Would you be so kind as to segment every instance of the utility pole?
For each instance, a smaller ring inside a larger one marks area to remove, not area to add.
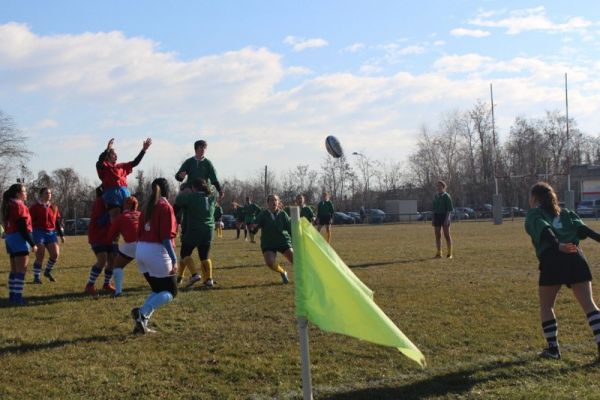
[[[502,197],[499,193],[498,187],[498,183],[496,167],[497,162],[496,151],[495,117],[494,111],[493,88],[491,82],[490,84],[491,113],[492,121],[492,142],[493,146],[492,153],[492,164],[494,179],[495,189],[495,193],[493,196],[492,206],[494,224],[498,225],[502,224]]]

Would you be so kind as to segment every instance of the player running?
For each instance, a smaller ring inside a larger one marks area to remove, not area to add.
[[[51,189],[44,187],[39,190],[39,200],[29,208],[32,220],[33,232],[33,238],[37,248],[35,260],[33,264],[34,284],[41,284],[41,272],[46,250],[48,250],[49,258],[43,275],[51,282],[56,281],[52,273],[52,270],[56,263],[59,256],[59,252],[58,235],[62,243],[65,242],[61,219],[61,215],[56,205],[51,203],[52,195]]]
[[[291,238],[291,221],[289,216],[282,210],[280,201],[278,195],[269,195],[267,198],[267,209],[261,211],[258,215],[253,223],[249,227],[251,232],[257,233],[258,229],[262,229],[260,245],[266,265],[274,271],[280,274],[283,283],[286,284],[289,282],[287,271],[276,261],[277,252],[282,253],[287,260],[293,264],[293,252]]]
[[[243,207],[244,223],[245,227],[249,227],[255,223],[255,219],[260,212],[261,212],[261,208],[253,202],[248,195],[245,199],[245,203]],[[255,244],[255,234],[252,229],[249,229],[250,242]]]

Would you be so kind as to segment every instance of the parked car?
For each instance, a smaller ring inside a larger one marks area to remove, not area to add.
[[[521,208],[517,207],[510,207],[510,209],[512,216],[518,217],[522,217],[526,216],[527,212],[527,211]]]
[[[492,205],[487,203],[485,204],[473,206],[469,206],[475,211],[477,219],[478,218],[491,218],[493,215],[492,209]]]
[[[334,212],[333,221],[334,224],[354,224],[354,218],[342,212],[337,211],[339,212]]]
[[[386,215],[385,212],[379,209],[367,209],[365,210],[366,220],[367,222],[372,224],[383,223]]]
[[[576,209],[576,213],[581,217],[594,217],[597,215],[598,207],[600,207],[600,200],[582,200],[578,205]]]
[[[224,225],[224,229],[234,229],[236,226],[236,221],[234,216],[229,214],[224,214],[223,216],[222,214],[221,221],[222,221]]]
[[[363,223],[362,218],[359,212],[349,211],[351,212],[348,212],[344,213],[353,218],[355,223]]]
[[[455,211],[461,212],[462,213],[467,214],[468,218],[469,219],[473,219],[476,217],[476,213],[474,209],[469,207],[455,207]]]
[[[456,220],[460,220],[469,219],[469,214],[456,208],[451,213],[451,218]]]
[[[80,218],[76,219],[68,219],[64,221],[64,231],[66,235],[80,235],[87,234],[88,228],[89,228],[90,218]]]
[[[430,211],[422,211],[424,212],[420,212],[420,216],[418,218],[419,221],[428,221],[432,220],[432,215],[434,214]]]

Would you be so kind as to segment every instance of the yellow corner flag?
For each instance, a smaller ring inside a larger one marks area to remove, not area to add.
[[[304,217],[292,222],[292,232],[294,255],[296,316],[305,318],[323,330],[347,335],[381,345],[395,347],[409,358],[425,367],[425,359],[420,351],[400,330],[373,301],[373,292],[361,282],[344,262],[326,242],[317,230]]]

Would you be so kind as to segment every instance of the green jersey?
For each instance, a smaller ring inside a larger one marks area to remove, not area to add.
[[[183,210],[183,221],[182,225],[186,227],[182,237],[182,244],[190,245],[211,244],[214,227],[214,216],[216,200],[212,197],[203,192],[190,192],[179,194],[176,199],[175,204]]]
[[[239,206],[234,209],[233,214],[237,222],[238,221],[243,222],[244,220],[244,216],[243,207]]]
[[[314,213],[311,207],[305,205],[305,206],[301,207],[300,210],[300,217],[305,217],[308,221],[312,223],[314,218]],[[290,217],[291,213],[291,209],[289,206],[285,208],[285,211]]]
[[[452,200],[450,196],[447,192],[436,193],[433,199],[433,214],[444,214],[449,213],[453,211],[453,205]]]
[[[261,208],[256,205],[255,203],[244,204],[243,211],[244,221],[246,224],[250,224],[254,223],[254,221],[257,215],[261,212]]]
[[[332,217],[334,213],[334,209],[333,204],[330,200],[324,201],[326,200],[323,200],[318,203],[317,210],[317,216],[320,217]]]
[[[177,175],[182,172],[186,172],[187,176],[186,184],[191,187],[191,183],[197,178],[202,178],[207,181],[209,188],[213,185],[219,190],[221,189],[216,175],[216,172],[210,160],[206,158],[199,160],[195,156],[186,160],[179,169],[176,175],[176,179],[180,181]]]
[[[273,250],[287,248],[291,248],[291,223],[290,218],[286,212],[282,210],[278,210],[274,213],[266,209],[260,212],[256,218],[255,224],[261,229],[261,241],[260,245],[262,250],[264,251],[268,249]]]
[[[558,216],[552,215],[540,208],[536,207],[528,211],[525,221],[525,229],[531,238],[534,247],[536,251],[536,255],[540,258],[541,254],[551,246],[552,244],[542,241],[541,236],[542,232],[549,226],[560,243],[570,243],[579,244],[579,238],[577,235],[578,228],[585,225],[578,215],[569,209],[563,208]]]

